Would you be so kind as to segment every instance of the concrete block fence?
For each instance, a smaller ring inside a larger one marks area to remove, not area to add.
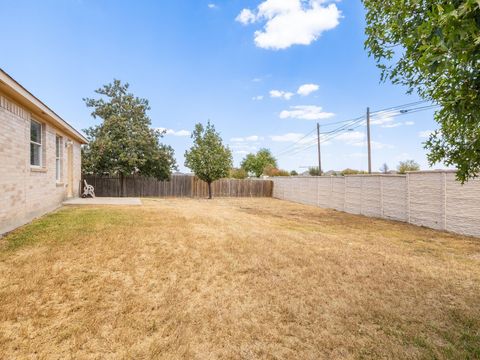
[[[326,208],[330,208],[349,213],[401,221],[421,226],[467,235],[480,236],[480,179],[472,180],[463,185],[456,181],[454,171],[423,171],[409,173],[405,175],[356,175],[341,177],[274,177],[273,197],[294,202]]]

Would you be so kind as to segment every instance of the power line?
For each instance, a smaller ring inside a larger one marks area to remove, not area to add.
[[[323,142],[328,141],[338,136],[347,131],[353,130],[363,125],[364,125],[364,120],[365,119],[361,118],[357,120],[344,125],[334,130],[327,132],[321,134],[324,135],[328,135],[324,138],[320,140]],[[316,145],[317,139],[312,139],[308,143],[302,144],[305,146],[301,148],[293,150],[292,155],[301,152],[310,148]],[[282,154],[276,155],[278,156],[283,155],[291,151],[287,151]]]
[[[401,111],[402,109],[410,107],[419,105],[425,103],[429,103],[429,101],[423,100],[422,101],[418,101],[404,104],[390,107],[374,111],[371,112],[371,115],[375,115],[375,114],[393,110]],[[344,123],[357,120],[360,119],[365,118],[365,115],[362,115],[358,117],[353,119],[340,121],[337,122],[327,123],[321,125],[322,127],[326,127]],[[437,105],[432,105],[435,106],[439,106]]]
[[[418,105],[429,103],[429,101],[417,101],[370,112],[371,119],[375,119],[381,116],[392,117],[398,117],[432,109],[439,107],[440,106],[436,104],[421,106]],[[323,124],[320,126],[325,127],[342,124],[344,124],[330,131],[321,133],[320,139],[323,143],[334,139],[345,133],[366,125],[366,119],[365,115],[363,115],[353,119]],[[295,148],[297,144],[298,144],[317,130],[315,128],[294,143],[285,148],[275,155],[277,157],[287,155],[295,155],[311,148],[317,145],[317,138],[313,139],[313,138],[302,144],[301,148]]]
[[[415,106],[419,105],[423,103],[428,103],[431,101],[422,100],[420,101],[418,101],[390,107],[378,110],[372,111],[371,113],[372,115],[376,113],[383,112],[391,110],[397,110],[403,108]]]
[[[279,151],[275,156],[279,156],[287,152],[293,147],[312,134],[316,131],[316,127],[304,136],[292,144]],[[348,125],[354,124],[358,121],[364,119],[365,117],[363,114],[362,116],[352,119],[335,122],[332,123],[322,124],[322,128],[323,127],[347,123],[351,123]],[[324,132],[321,134],[327,134],[332,133],[337,131],[339,129],[335,129],[333,130],[328,132]],[[347,127],[349,126],[347,125],[340,127],[342,128],[346,126]]]
[[[411,108],[407,108],[399,110],[395,110],[382,112],[377,112],[373,114],[372,114],[371,118],[373,119],[384,118],[395,118],[401,116],[412,114],[420,111],[424,111],[437,108],[439,106],[437,105],[427,105],[429,106],[424,106]]]
[[[435,104],[434,105],[430,105],[411,108],[406,108],[387,111],[382,111],[372,112],[372,119],[373,117],[386,116],[395,117],[403,115],[408,115],[419,111],[423,111],[436,108],[440,106]]]
[[[345,131],[339,131],[326,137],[322,139],[321,138],[322,142],[326,142],[336,138],[341,135],[348,132],[348,131],[357,129],[358,128],[365,125],[364,123],[361,123]],[[300,149],[298,149],[291,153],[290,155],[295,155],[311,148],[317,145],[316,140],[315,138],[315,140],[306,146]]]
[[[301,138],[296,141],[292,144],[288,146],[282,150],[281,149],[277,155],[274,156],[278,156],[281,153],[283,153],[293,147],[301,141],[306,138],[310,135],[316,131],[316,128],[315,128]]]
[[[322,127],[326,127],[336,125],[353,121],[358,120],[364,118],[364,115],[363,115],[356,118],[348,120],[341,121],[330,123],[326,123],[321,125]]]

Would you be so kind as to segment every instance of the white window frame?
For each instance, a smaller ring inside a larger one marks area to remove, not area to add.
[[[63,137],[57,134],[55,140],[55,156],[56,181],[57,183],[61,183],[63,179]]]
[[[31,131],[31,123],[33,122],[39,125],[40,125],[40,143],[32,141],[31,138],[31,132],[30,135],[30,144],[33,144],[39,146],[39,165],[32,164],[31,161],[31,145],[30,148],[30,166],[36,168],[41,168],[43,165],[43,124],[38,121],[31,119],[30,122],[30,133]]]

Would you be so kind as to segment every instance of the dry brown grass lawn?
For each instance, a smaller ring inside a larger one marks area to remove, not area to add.
[[[378,220],[269,199],[151,200],[142,207],[75,207],[63,209],[14,232],[0,242],[0,358],[157,359],[434,359],[480,359],[480,240],[452,235],[399,223]]]

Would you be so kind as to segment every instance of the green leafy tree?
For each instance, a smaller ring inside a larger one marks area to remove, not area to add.
[[[263,172],[263,167],[261,170],[255,171],[257,167],[257,161],[256,156],[254,153],[250,153],[246,155],[246,156],[242,161],[240,165],[242,169],[243,169],[248,173],[246,174],[251,174],[257,177],[261,176]],[[257,174],[258,171],[258,176]]]
[[[223,145],[220,135],[215,129],[209,120],[205,128],[201,123],[196,124],[192,136],[194,143],[191,149],[185,152],[185,166],[191,169],[197,177],[208,183],[209,199],[212,199],[211,183],[216,180],[227,177],[232,166],[232,154],[229,148]]]
[[[244,169],[240,168],[232,168],[229,173],[229,177],[235,179],[244,179],[248,177],[248,175],[246,171]]]
[[[139,174],[149,177],[154,177],[160,180],[168,179],[176,166],[173,149],[159,142],[164,133],[150,128],[152,122],[146,113],[150,108],[147,100],[139,98],[128,92],[129,84],[123,84],[118,79],[113,82],[95,91],[102,98],[96,99],[88,98],[84,99],[87,107],[92,108],[92,115],[95,119],[99,118],[103,120],[101,124],[84,130],[89,142],[82,150],[82,171],[86,173],[103,175],[107,174],[120,176],[122,187],[122,193],[124,193],[124,175]]]
[[[480,0],[393,0],[381,2],[376,0],[362,0],[367,10],[366,46],[382,71],[382,80],[390,79],[394,83],[406,86],[410,92],[416,91],[423,99],[430,100],[442,106],[434,115],[440,127],[425,144],[425,148],[429,150],[428,159],[431,165],[440,162],[458,167],[457,177],[462,183],[477,176],[480,170]]]
[[[298,176],[298,172],[296,170],[292,170],[290,173],[291,176]]]
[[[270,150],[264,148],[259,150],[256,154],[251,153],[246,156],[242,162],[241,166],[247,173],[252,174],[257,177],[259,177],[263,174],[266,167],[271,166],[277,169],[277,161],[273,156]]]
[[[410,171],[419,171],[420,169],[420,165],[416,162],[413,160],[407,160],[405,161],[401,161],[397,167],[398,173],[403,174]]]

